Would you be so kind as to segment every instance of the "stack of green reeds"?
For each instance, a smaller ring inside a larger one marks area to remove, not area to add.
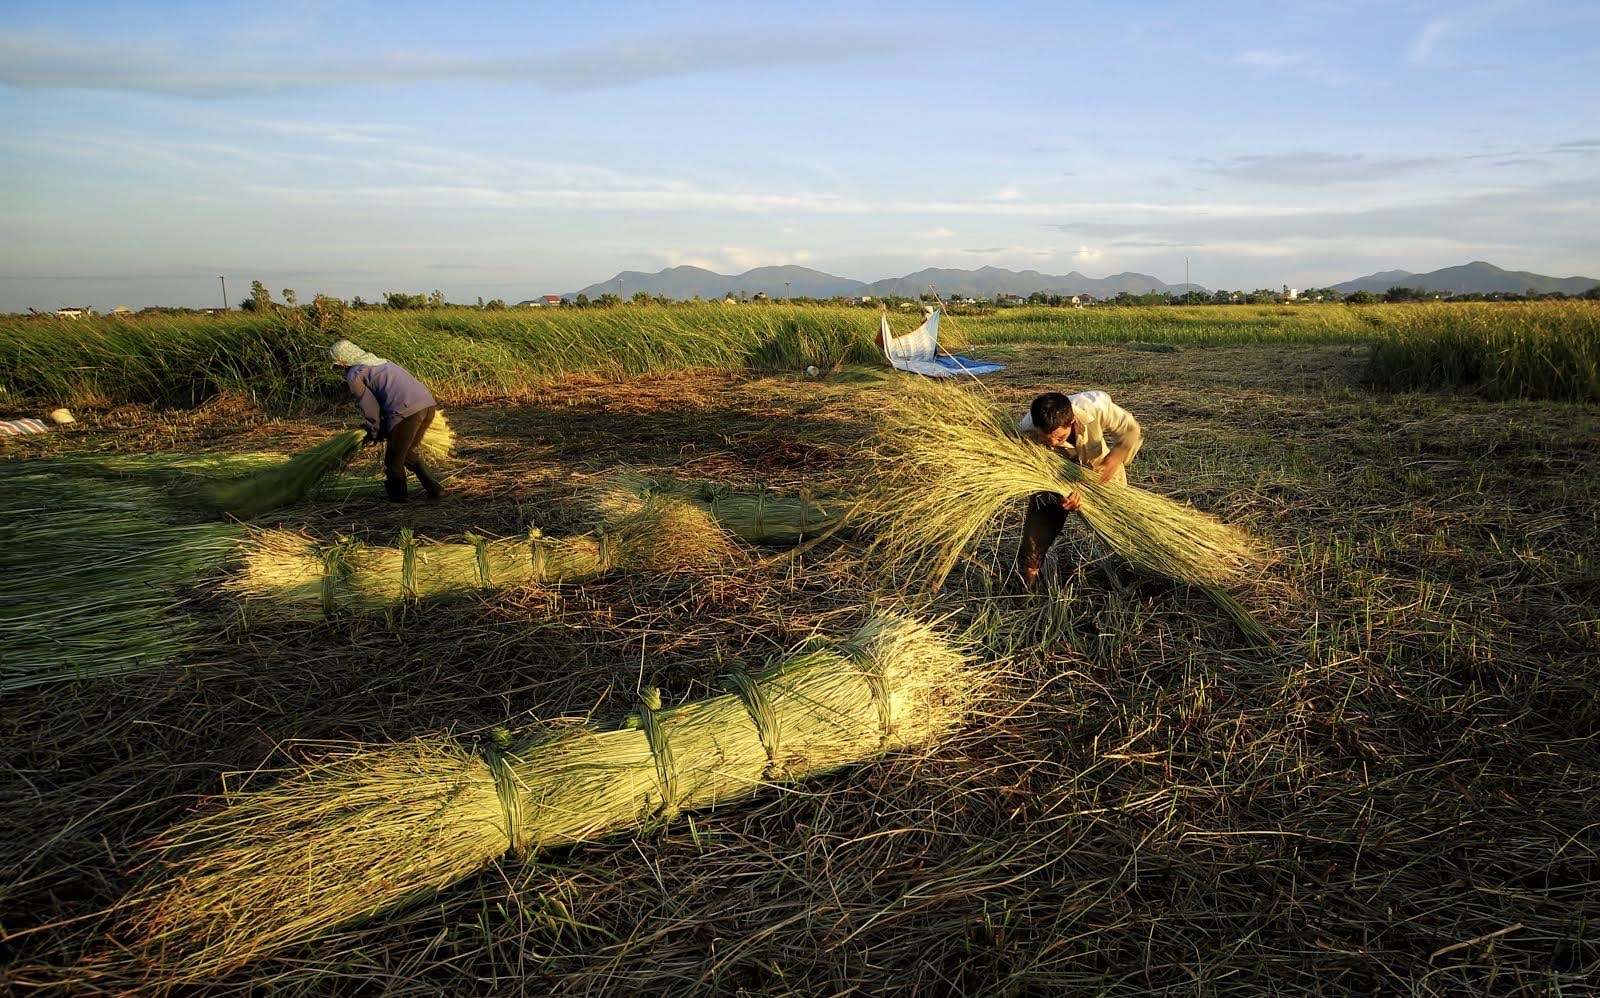
[[[204,491],[205,498],[215,509],[243,519],[259,516],[303,499],[331,474],[344,467],[361,447],[365,432],[359,430],[346,430],[320,444],[300,452],[282,464],[244,477],[215,483]],[[449,459],[454,443],[454,434],[441,410],[418,446],[424,463],[437,470]]]
[[[163,662],[191,647],[197,634],[184,608],[190,589],[207,570],[220,565],[237,544],[239,530],[225,525],[189,526],[162,522],[162,494],[143,485],[36,473],[9,475],[0,491],[0,578],[5,591],[0,603],[0,691],[56,680],[121,673]]]
[[[1182,582],[1213,585],[1238,579],[1260,554],[1248,535],[1186,505],[1126,484],[1100,482],[1097,476],[1047,448],[1023,439],[1015,417],[961,388],[906,379],[897,384],[895,404],[882,409],[883,422],[873,450],[872,502],[861,519],[874,534],[873,549],[891,565],[940,586],[973,539],[994,524],[1002,511],[1039,492],[1078,493],[1084,522],[1111,551],[1144,572]]]
[[[844,502],[820,502],[808,494],[786,495],[761,487],[750,490],[738,490],[707,482],[686,481],[663,475],[649,475],[629,470],[609,473],[590,490],[590,500],[604,512],[630,509],[651,496],[669,496],[702,505],[723,529],[749,544],[793,545],[838,527],[848,510]]]
[[[347,430],[320,444],[299,453],[282,465],[242,478],[219,482],[206,489],[205,496],[209,503],[222,512],[245,519],[261,515],[304,498],[327,476],[342,467],[361,446],[364,433],[360,430]]]
[[[410,599],[529,584],[582,581],[615,570],[673,571],[719,564],[734,556],[734,548],[707,512],[694,504],[666,496],[653,496],[615,514],[594,533],[571,537],[547,537],[535,530],[524,538],[492,539],[468,535],[461,543],[421,542],[405,529],[397,546],[370,546],[352,540],[324,545],[287,530],[259,532],[242,550],[240,567],[223,588],[251,602],[264,616],[311,620],[341,612],[369,612]]]
[[[392,746],[354,748],[266,788],[231,793],[223,806],[172,829],[156,842],[152,879],[120,901],[117,951],[75,975],[98,973],[156,988],[201,983],[338,928],[427,897],[500,858],[598,839],[694,809],[745,797],[772,783],[799,780],[873,758],[887,751],[926,744],[957,728],[975,698],[984,674],[922,622],[880,614],[843,641],[810,640],[760,673],[731,675],[728,693],[666,709],[651,690],[636,714],[618,727],[552,726],[517,748],[505,735],[481,757],[445,737],[427,737]]]

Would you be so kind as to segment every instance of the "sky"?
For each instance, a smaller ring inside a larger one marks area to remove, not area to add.
[[[1600,276],[1600,4],[1528,0],[1479,2],[1041,3],[519,3],[93,3],[10,0],[0,22],[0,312],[75,306],[217,305],[247,297],[252,279],[309,298],[442,290],[451,302],[569,292],[624,271],[692,265],[731,275],[759,266],[794,264],[868,282],[932,267],[1025,269],[1098,278],[1129,271],[1216,288],[1319,287],[1391,268],[1420,273],[1477,260],[1558,277]]]

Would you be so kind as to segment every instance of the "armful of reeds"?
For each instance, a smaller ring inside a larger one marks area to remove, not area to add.
[[[1116,554],[1143,572],[1187,583],[1215,584],[1236,580],[1261,559],[1258,547],[1247,534],[1187,505],[1129,485],[1100,481],[1096,474],[1025,438],[1009,415],[965,390],[939,385],[906,383],[897,385],[895,403],[884,408],[882,426],[870,449],[872,499],[865,521],[874,536],[872,547],[897,576],[921,576],[934,588],[942,584],[973,540],[993,526],[1004,509],[1040,492],[1078,495],[1085,524]]]

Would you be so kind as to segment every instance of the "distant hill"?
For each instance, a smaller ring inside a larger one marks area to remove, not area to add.
[[[976,270],[928,269],[899,278],[885,279],[869,284],[798,266],[758,268],[739,275],[721,275],[701,268],[681,266],[650,274],[629,271],[570,294],[582,293],[592,299],[608,293],[617,294],[621,281],[621,296],[627,298],[641,291],[674,299],[721,299],[731,292],[746,296],[762,292],[778,300],[785,296],[823,298],[856,295],[917,297],[933,288],[943,296],[992,299],[999,293],[1027,296],[1035,292],[1064,295],[1087,293],[1102,298],[1114,297],[1119,292],[1142,294],[1153,291],[1181,294],[1190,289],[1205,291],[1198,285],[1169,285],[1147,274],[1123,273],[1096,280],[1075,272],[1060,277],[1032,271],[1015,272],[989,266]]]
[[[617,294],[619,280],[623,299],[641,291],[678,300],[688,300],[696,297],[720,300],[730,293],[752,296],[763,291],[771,298],[782,299],[786,293],[794,297],[829,298],[867,293],[862,282],[838,277],[800,266],[762,267],[734,276],[721,275],[698,267],[679,266],[651,274],[630,271],[620,273],[608,281],[590,285],[571,295],[582,293],[593,299],[607,293]]]
[[[1121,273],[1101,279],[1090,278],[1077,272],[1059,276],[1046,275],[1032,270],[1017,272],[991,267],[984,267],[977,270],[928,269],[900,278],[881,280],[868,285],[866,293],[878,296],[894,295],[915,298],[935,287],[945,297],[993,298],[997,294],[1013,294],[1025,297],[1036,292],[1060,295],[1088,293],[1101,298],[1113,297],[1120,292],[1143,294],[1148,292],[1183,294],[1189,289],[1204,290],[1197,285],[1169,285],[1154,277],[1135,273]]]
[[[1381,272],[1333,285],[1334,289],[1346,294],[1362,290],[1381,293],[1393,287],[1407,287],[1447,293],[1522,293],[1531,290],[1541,293],[1560,292],[1571,295],[1582,294],[1600,284],[1600,279],[1584,277],[1557,278],[1521,271],[1508,271],[1487,262],[1476,261],[1465,265],[1446,268],[1427,273],[1415,273],[1399,270]]]

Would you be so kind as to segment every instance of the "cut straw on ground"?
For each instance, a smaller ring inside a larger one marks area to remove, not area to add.
[[[91,980],[135,981],[152,990],[202,983],[337,928],[427,897],[510,853],[519,856],[617,834],[694,809],[746,797],[773,783],[805,779],[895,750],[930,743],[959,728],[983,681],[983,672],[924,623],[879,614],[842,642],[812,639],[759,673],[732,675],[727,693],[665,709],[653,693],[619,728],[572,727],[549,729],[515,749],[506,735],[481,756],[444,737],[427,737],[392,746],[354,747],[269,787],[230,794],[222,807],[172,829],[155,843],[150,879],[120,902],[116,950],[77,969]]]

